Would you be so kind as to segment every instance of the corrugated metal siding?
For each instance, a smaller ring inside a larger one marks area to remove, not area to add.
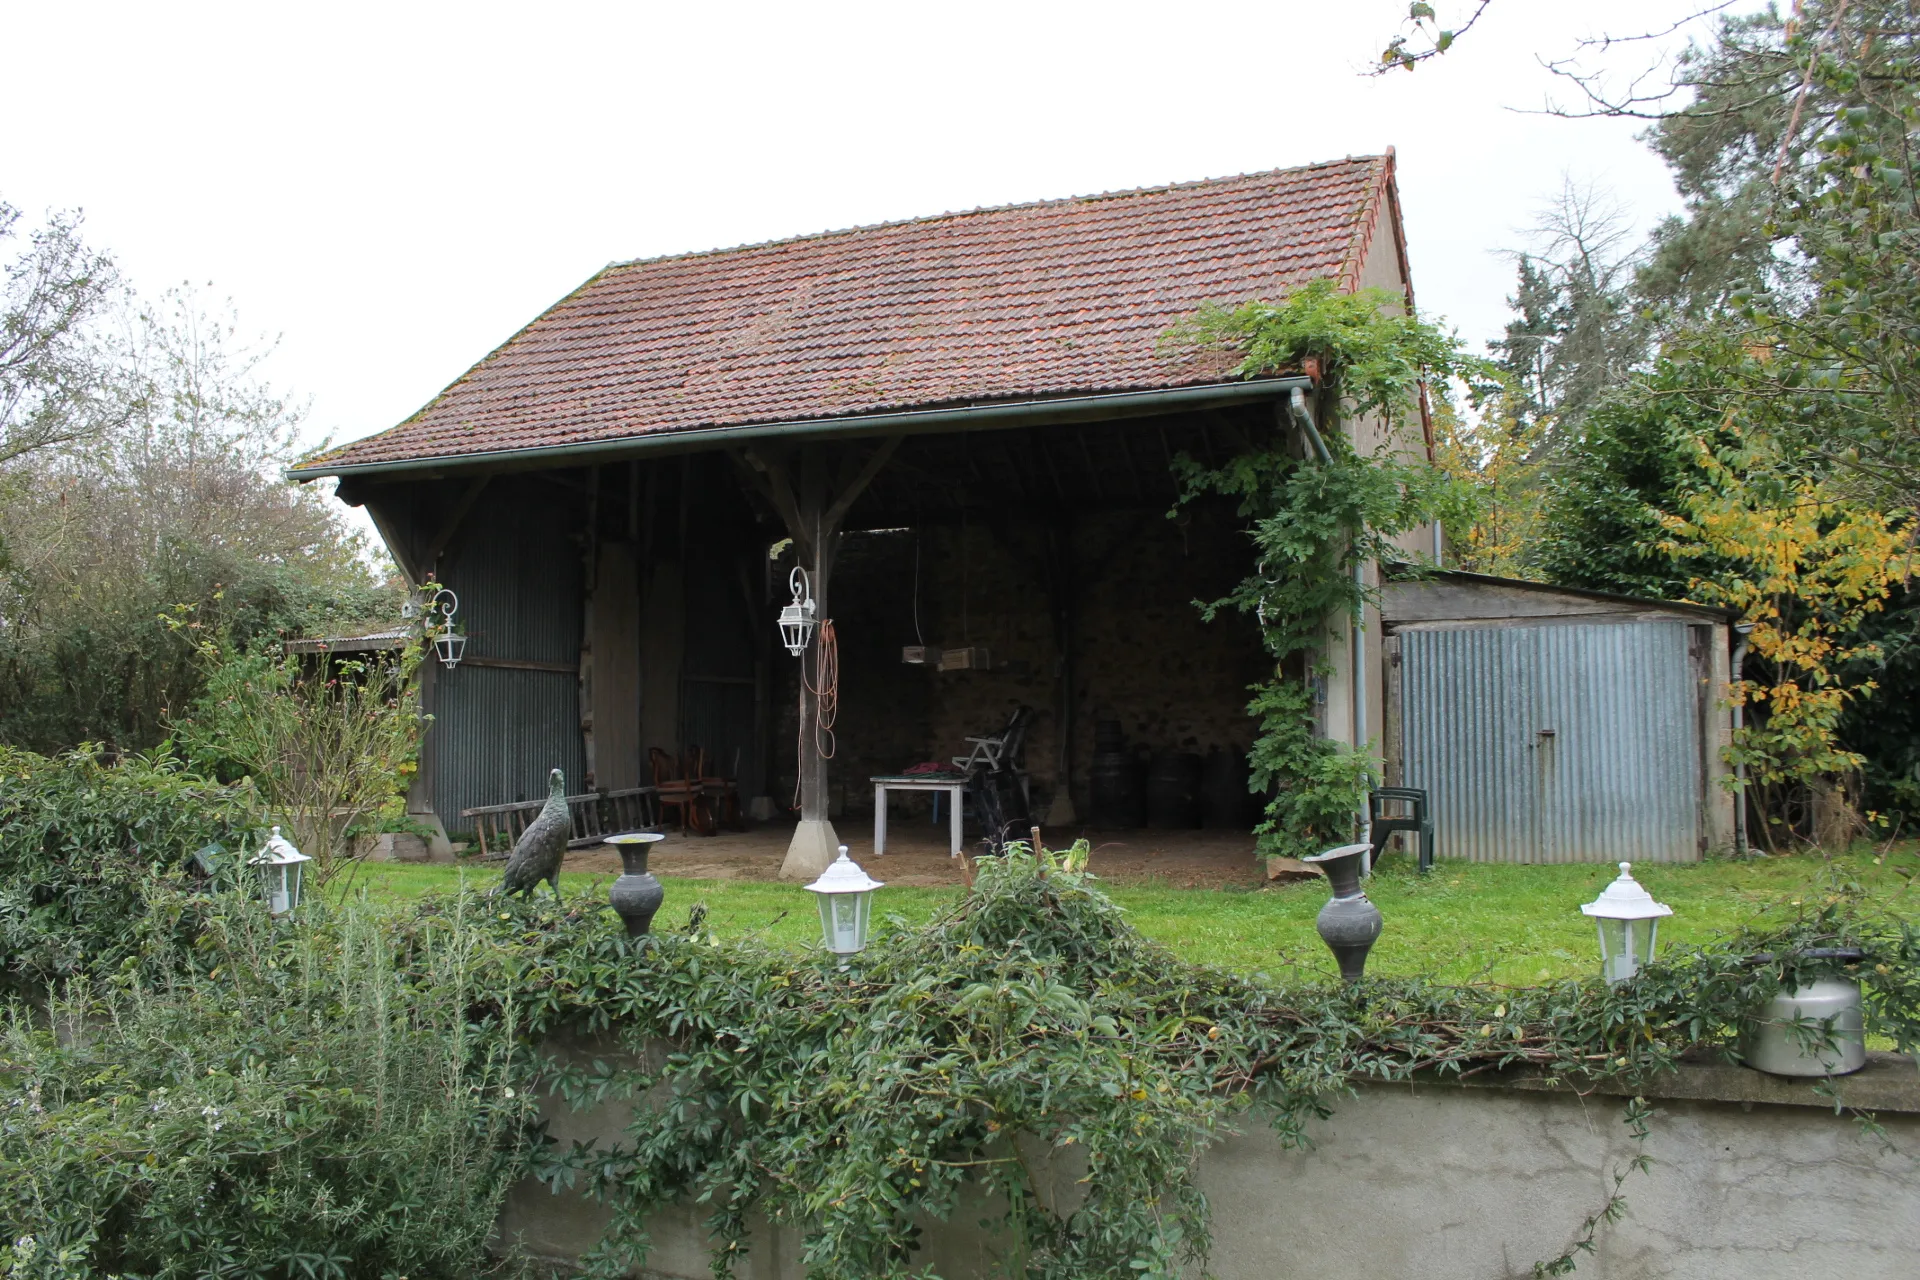
[[[432,761],[435,809],[449,829],[466,829],[460,810],[545,796],[548,769],[561,767],[570,790],[580,789],[586,771],[575,673],[494,668],[464,663],[453,671],[440,670],[435,684]],[[474,511],[457,556],[445,568],[447,583],[458,595],[468,657],[501,658],[574,666],[578,662],[583,608],[580,552],[569,536],[574,519],[557,505],[508,491],[487,512]]]
[[[1511,862],[1686,861],[1697,858],[1701,802],[1699,725],[1684,622],[1659,621],[1633,624],[1411,629],[1401,632],[1405,784],[1429,790],[1441,855]]]

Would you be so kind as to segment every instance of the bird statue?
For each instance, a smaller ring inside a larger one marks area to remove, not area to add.
[[[509,895],[518,893],[530,900],[533,891],[543,879],[552,887],[556,899],[560,898],[558,875],[572,829],[571,817],[564,796],[564,778],[561,769],[550,770],[550,794],[540,812],[518,838],[504,869],[501,890]]]

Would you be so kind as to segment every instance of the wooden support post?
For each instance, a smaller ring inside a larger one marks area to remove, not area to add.
[[[827,445],[803,445],[797,457],[766,454],[751,448],[742,456],[755,487],[780,516],[795,544],[799,561],[809,569],[817,620],[830,620],[830,583],[842,520],[900,443],[897,436],[882,441],[856,468],[851,447],[837,457],[839,477],[830,479]],[[822,687],[818,630],[814,641],[801,656],[803,678],[800,690],[798,772],[802,815],[779,875],[786,880],[811,880],[823,872],[836,855],[838,842],[829,817],[829,764],[820,747],[826,735],[821,728],[818,692]]]

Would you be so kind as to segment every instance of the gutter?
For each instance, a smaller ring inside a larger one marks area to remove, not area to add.
[[[655,433],[577,443],[343,465],[315,464],[284,469],[285,478],[299,482],[313,479],[537,463],[563,464],[576,459],[623,459],[656,452],[689,452],[775,436],[806,439],[879,435],[931,434],[955,430],[1010,428],[1054,422],[1148,415],[1172,410],[1216,407],[1292,394],[1299,398],[1312,383],[1308,377],[1284,377],[1166,389],[988,403],[936,409],[856,415]]]

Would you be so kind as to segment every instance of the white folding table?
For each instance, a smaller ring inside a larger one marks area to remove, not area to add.
[[[884,855],[887,825],[888,791],[902,791],[947,792],[949,797],[950,856],[958,856],[963,842],[962,801],[967,782],[965,775],[952,772],[873,776],[870,780],[874,785],[874,855]]]

